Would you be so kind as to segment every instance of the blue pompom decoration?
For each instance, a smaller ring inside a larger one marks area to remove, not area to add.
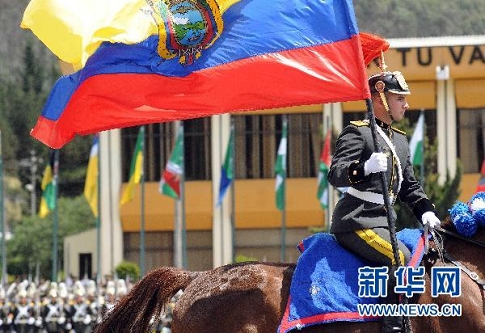
[[[471,237],[475,235],[477,231],[478,227],[478,225],[476,221],[471,214],[460,214],[462,215],[458,215],[454,220],[453,218],[453,223],[455,226],[457,230],[457,232],[465,237]]]
[[[454,225],[457,230],[457,232],[465,237],[471,237],[476,234],[478,228],[478,224],[472,214],[468,205],[462,202],[457,202],[449,211],[452,221]]]
[[[481,227],[485,227],[485,192],[478,192],[472,197],[468,203],[469,206],[473,216],[477,222]]]
[[[481,209],[481,210],[474,211],[472,215],[473,217],[481,228],[485,227],[485,209]]]
[[[454,220],[458,215],[467,214],[471,214],[470,209],[468,205],[462,202],[458,201],[459,202],[455,203],[449,211],[452,220]]]

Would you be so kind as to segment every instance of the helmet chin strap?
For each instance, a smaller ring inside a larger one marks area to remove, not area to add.
[[[390,111],[389,105],[388,105],[384,90],[385,88],[385,83],[382,81],[378,81],[375,83],[375,87],[379,95],[385,109],[389,115],[389,116],[391,120],[391,124],[394,120],[394,119]]]

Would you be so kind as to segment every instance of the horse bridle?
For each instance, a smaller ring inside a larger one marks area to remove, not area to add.
[[[428,250],[428,233],[430,233],[433,239],[438,245],[437,249],[441,260],[444,261],[444,259],[456,266],[462,271],[466,274],[476,283],[477,283],[482,290],[482,292],[485,292],[485,279],[481,278],[477,273],[469,269],[462,263],[454,259],[448,252],[444,251],[444,247],[442,243],[442,238],[440,234],[439,240],[435,232],[436,231],[445,234],[472,244],[485,248],[485,243],[466,238],[454,232],[444,229],[440,227],[430,228],[427,224],[424,229],[426,246],[426,253]]]

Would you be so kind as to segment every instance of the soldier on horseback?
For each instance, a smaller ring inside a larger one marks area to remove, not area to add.
[[[387,297],[383,297],[382,302],[388,304],[399,304],[399,296],[393,291],[397,281],[394,272],[398,264],[403,265],[409,260],[410,252],[404,244],[397,240],[399,264],[395,259],[388,220],[395,221],[396,214],[392,206],[397,198],[409,205],[415,215],[423,224],[435,227],[441,224],[434,212],[434,206],[415,177],[410,159],[409,145],[405,133],[391,126],[393,122],[402,120],[409,106],[406,97],[410,92],[407,83],[401,73],[384,71],[370,77],[368,81],[370,87],[372,104],[374,110],[377,134],[376,138],[382,148],[381,152],[375,151],[373,134],[370,120],[354,121],[343,130],[336,142],[336,147],[329,173],[329,181],[333,186],[349,188],[336,205],[332,218],[331,231],[342,246],[375,264],[388,267]],[[404,332],[402,317],[383,317],[382,332]],[[383,193],[380,173],[384,173],[387,193]],[[384,194],[389,195],[389,207],[385,206]]]

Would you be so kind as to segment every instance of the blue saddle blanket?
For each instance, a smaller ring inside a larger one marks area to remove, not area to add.
[[[301,253],[291,282],[290,293],[285,313],[279,326],[278,333],[285,333],[292,329],[300,329],[307,326],[339,321],[349,321],[358,322],[379,320],[379,317],[361,317],[358,312],[358,304],[377,304],[380,299],[376,297],[359,297],[358,274],[358,268],[369,265],[369,263],[340,246],[333,235],[322,233],[317,233],[303,240],[298,247]],[[416,229],[404,229],[397,233],[397,238],[407,246],[412,254],[408,265],[414,267],[419,266],[425,251],[425,243],[422,230]]]

